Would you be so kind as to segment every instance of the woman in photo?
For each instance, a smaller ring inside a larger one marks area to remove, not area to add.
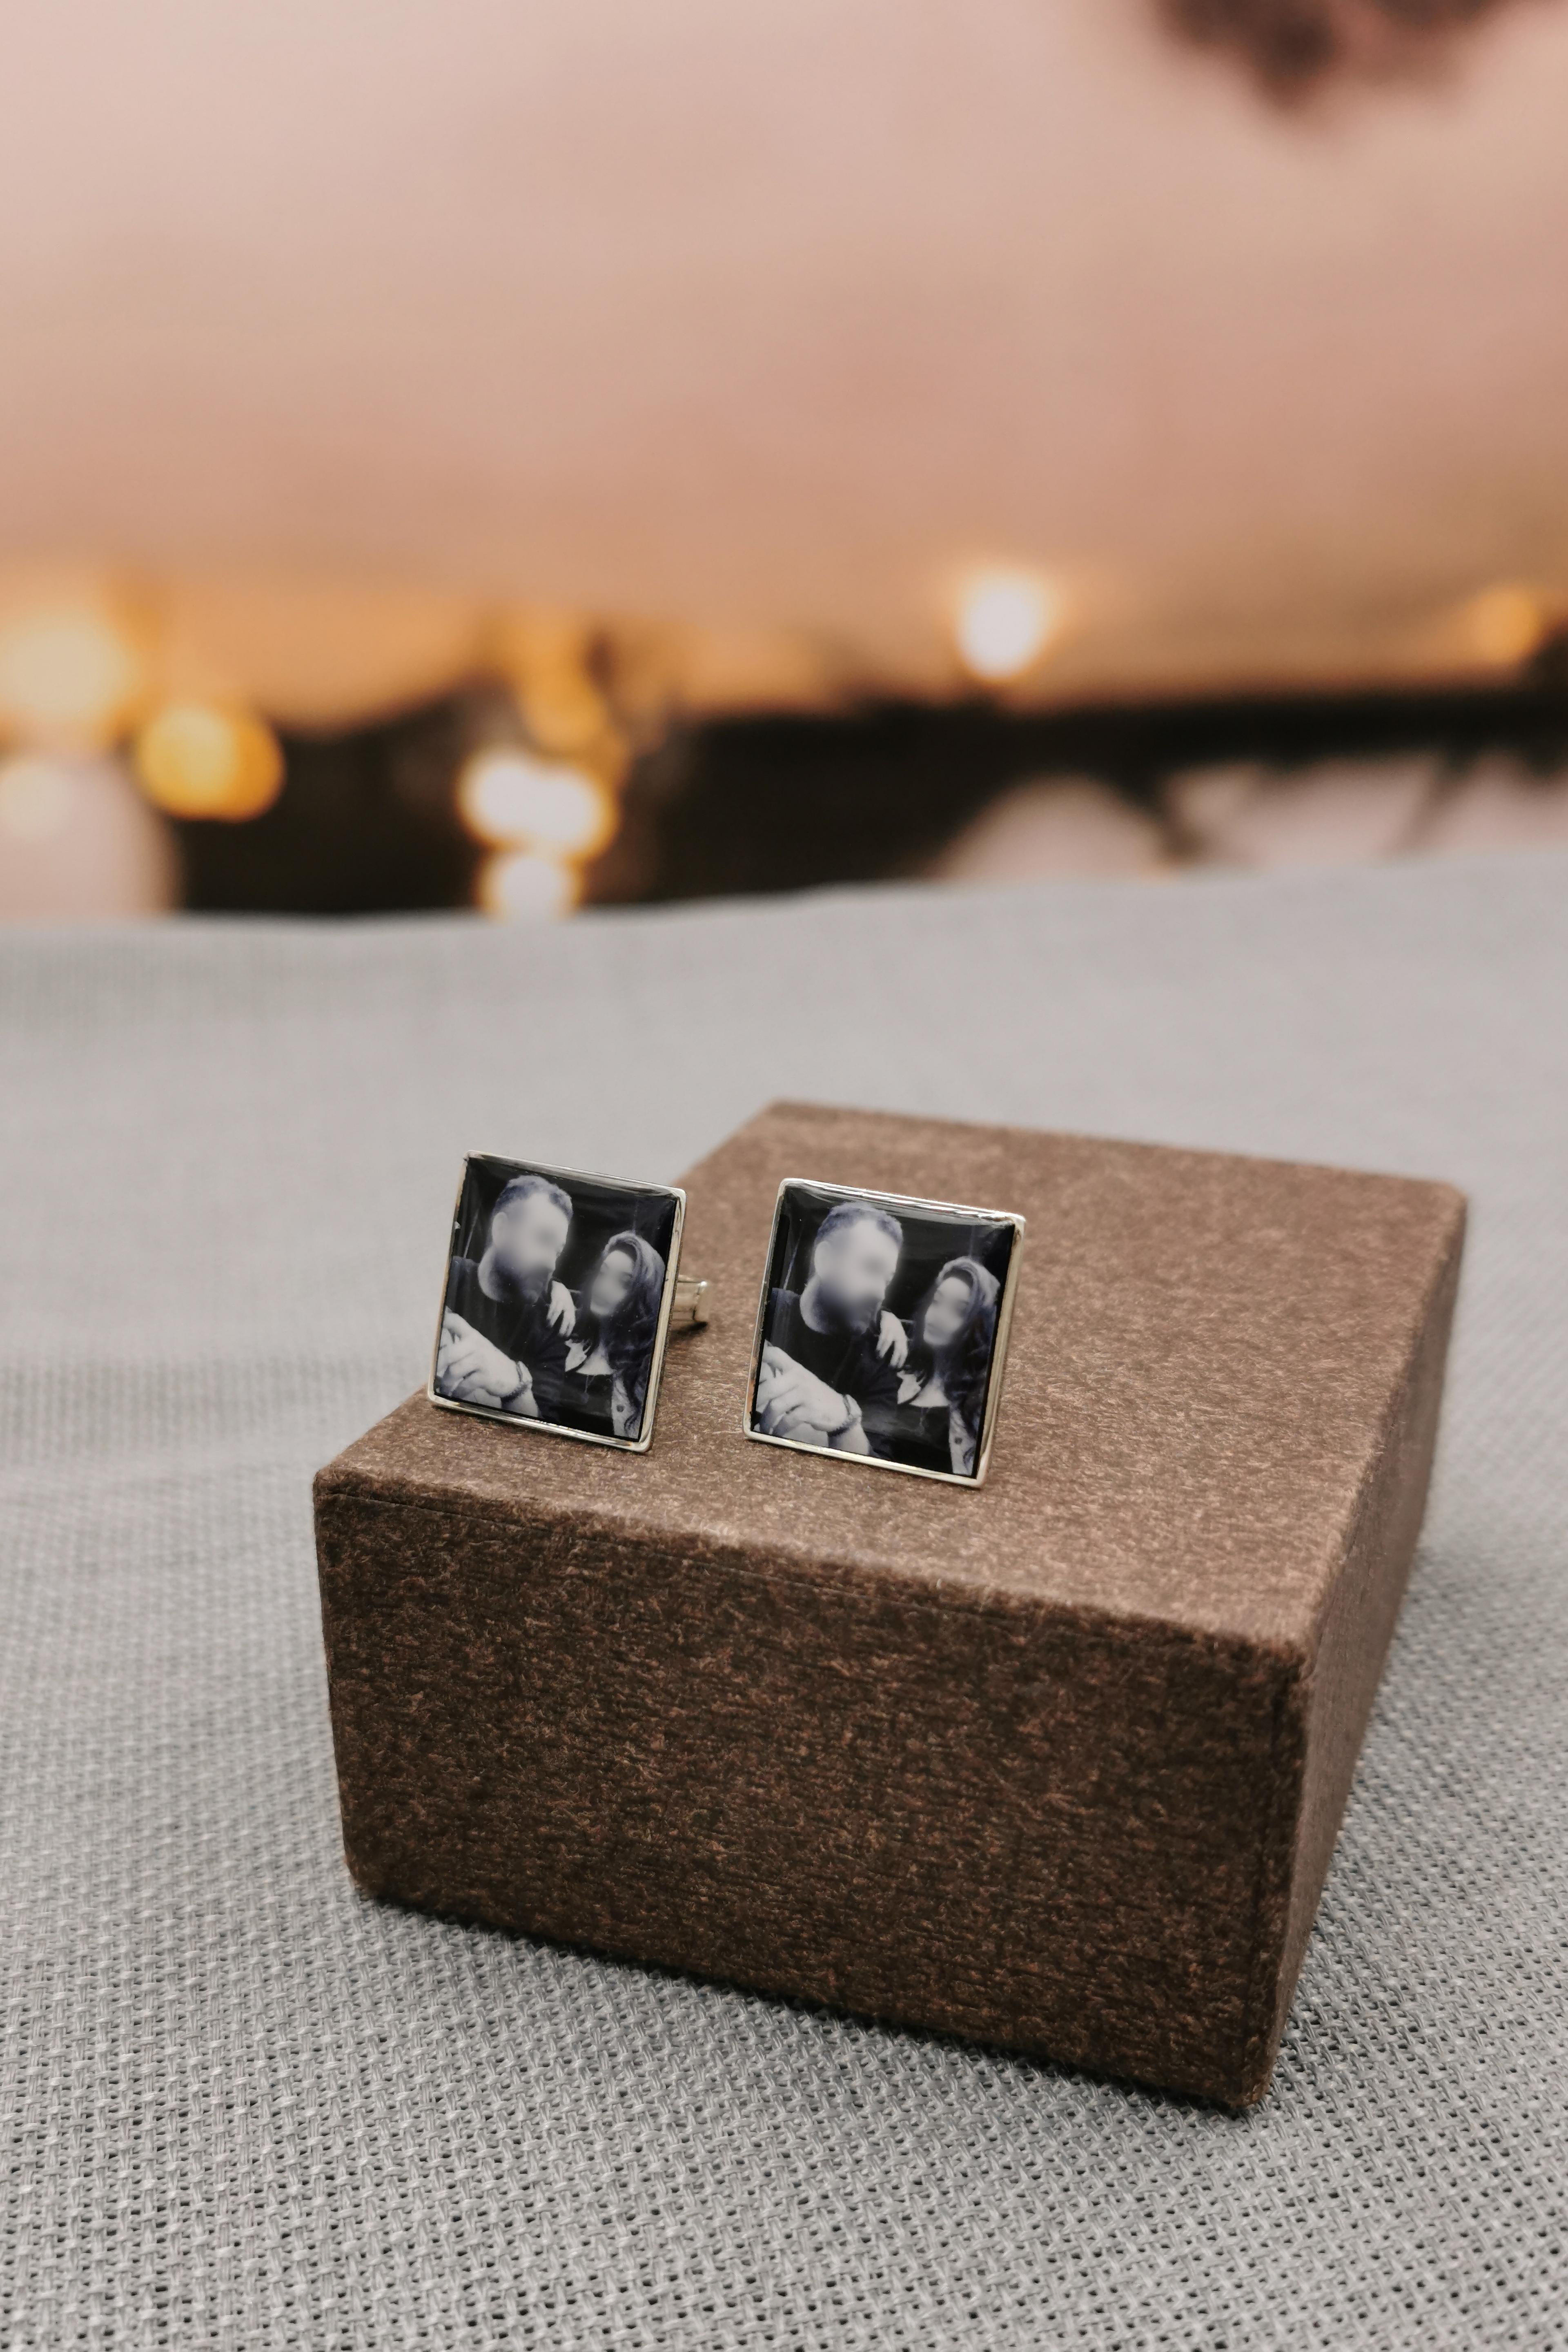
[[[900,1377],[889,1452],[894,1460],[915,1466],[973,1475],[994,1340],[999,1286],[996,1278],[974,1259],[963,1255],[945,1263],[912,1323],[908,1360]]]
[[[647,1241],[629,1230],[612,1236],[605,1244],[584,1285],[562,1382],[559,1422],[600,1435],[636,1439],[640,1430],[666,1275],[665,1261]]]

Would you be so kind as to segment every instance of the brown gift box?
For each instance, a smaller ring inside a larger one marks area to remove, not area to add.
[[[715,1283],[713,1324],[670,1343],[652,1452],[633,1456],[440,1411],[416,1395],[338,1457],[315,1482],[321,1587],[346,1855],[362,1887],[417,1906],[1050,2056],[1240,2106],[1266,2089],[1406,1575],[1426,1492],[1465,1218],[1450,1187],[1249,1159],[784,1104],[752,1119],[689,1175],[684,1267]],[[986,1484],[971,1490],[750,1443],[741,1430],[754,1314],[777,1182],[788,1174],[1020,1212],[1029,1222],[995,1447]]]

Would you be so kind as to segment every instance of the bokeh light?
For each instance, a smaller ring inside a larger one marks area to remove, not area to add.
[[[0,831],[15,841],[39,842],[63,831],[69,821],[76,795],[75,779],[69,762],[40,753],[18,753],[0,761]]]
[[[61,751],[17,752],[0,761],[0,920],[65,921],[123,918],[167,912],[178,898],[180,877],[169,828],[147,803],[121,761],[108,754]]]
[[[1059,627],[1062,613],[1060,593],[1041,575],[1019,568],[993,568],[973,574],[959,591],[953,619],[954,638],[961,661],[972,676],[990,683],[1019,677],[1038,661]]]
[[[107,744],[126,727],[143,691],[143,667],[138,648],[107,605],[84,600],[14,610],[0,619],[0,728],[27,742],[92,748]]]
[[[1477,656],[1489,667],[1511,667],[1526,660],[1538,649],[1548,632],[1551,617],[1544,600],[1537,590],[1521,583],[1498,583],[1472,598],[1465,609],[1467,634]]]
[[[533,847],[563,856],[588,857],[605,844],[615,825],[615,801],[598,780],[574,766],[542,761],[520,748],[496,746],[478,751],[466,765],[458,782],[458,804],[464,822],[477,839],[497,847]]]
[[[263,721],[249,713],[214,704],[191,701],[169,704],[156,713],[139,734],[134,749],[135,768],[145,793],[155,805],[173,816],[242,822],[260,814],[276,800],[283,782],[283,760],[276,738]]]
[[[505,920],[544,920],[569,913],[577,898],[577,884],[571,868],[556,858],[532,851],[501,851],[487,859],[479,876],[478,897],[481,908],[493,918]]]

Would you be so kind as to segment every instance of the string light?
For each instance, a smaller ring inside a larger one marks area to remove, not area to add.
[[[989,682],[1003,682],[1021,676],[1037,662],[1061,625],[1062,608],[1059,592],[1041,575],[1021,569],[998,567],[973,573],[961,588],[952,622],[959,657],[973,677]]]
[[[509,920],[536,920],[559,917],[570,911],[577,898],[577,883],[570,868],[557,858],[530,851],[500,851],[486,860],[479,877],[479,898],[482,909],[495,919]]]
[[[142,665],[138,650],[106,605],[84,599],[13,612],[0,621],[0,727],[26,740],[91,748],[105,745],[125,728],[143,690]]]
[[[491,747],[477,752],[465,766],[457,790],[461,818],[477,839],[498,847],[530,847],[575,858],[590,857],[608,839],[616,820],[615,803],[598,781],[577,767],[542,761],[519,748]]]
[[[283,782],[283,761],[276,738],[263,721],[248,712],[193,701],[169,704],[154,715],[138,735],[134,749],[135,768],[148,799],[172,816],[241,822],[261,814],[276,800]]]

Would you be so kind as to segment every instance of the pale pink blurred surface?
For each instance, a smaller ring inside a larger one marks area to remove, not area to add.
[[[953,566],[992,552],[1039,560],[1076,583],[1052,688],[1377,670],[1440,654],[1440,609],[1495,577],[1557,578],[1568,546],[1568,10],[1522,8],[1481,29],[1442,86],[1345,96],[1318,122],[1271,112],[1227,67],[1174,47],[1131,0],[853,0],[736,8],[730,0],[522,9],[493,0],[393,6],[69,0],[14,15],[6,35],[11,107],[0,155],[0,553],[70,552],[169,574],[216,567],[545,596],[597,609],[825,632],[897,680],[947,682],[942,610]]]

